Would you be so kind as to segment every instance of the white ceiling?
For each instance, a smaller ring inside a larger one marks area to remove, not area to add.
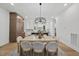
[[[0,3],[0,7],[4,8],[5,9],[10,11],[11,12],[16,12],[22,16],[25,17],[33,16],[34,17],[40,16],[40,7],[38,3],[14,3],[14,6],[13,6],[9,3]],[[41,8],[42,12],[41,12],[43,17],[47,17],[58,16],[59,15],[69,7],[71,5],[69,5],[65,7],[64,8],[64,3],[43,3],[42,6],[42,10]]]

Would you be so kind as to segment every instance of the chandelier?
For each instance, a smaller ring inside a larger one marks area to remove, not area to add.
[[[35,23],[43,23],[41,24],[46,23],[46,19],[43,17],[41,17],[41,9],[42,3],[39,3],[40,7],[40,17],[36,17],[35,19]]]

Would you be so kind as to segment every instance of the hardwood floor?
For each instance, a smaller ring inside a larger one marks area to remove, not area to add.
[[[60,56],[79,56],[79,52],[78,52],[69,47],[63,43],[61,42],[59,42],[58,46],[59,45],[59,48],[64,52],[64,54]],[[58,50],[58,51],[60,51]],[[61,52],[62,53],[62,52]],[[64,55],[65,54],[65,55]]]
[[[0,56],[9,56],[10,52],[16,49],[17,51],[17,43],[10,43],[5,45],[1,47],[0,48]],[[66,55],[67,56],[79,56],[79,53],[69,47],[62,43],[59,43],[59,48],[61,48],[64,52]]]
[[[15,49],[17,49],[17,44],[15,43],[10,43],[5,45],[1,47],[0,48],[0,56],[5,56],[9,55],[9,53]]]

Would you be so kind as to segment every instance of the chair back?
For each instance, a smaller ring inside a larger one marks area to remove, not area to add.
[[[21,42],[19,41],[23,39],[22,36],[18,36],[17,39],[17,43]]]
[[[43,50],[44,48],[44,43],[42,42],[33,42],[32,45],[33,49],[36,50]]]
[[[21,41],[21,47],[27,49],[27,48],[31,48],[31,42],[23,41]]]
[[[55,42],[49,42],[46,46],[46,50],[56,50],[58,48],[58,44]]]

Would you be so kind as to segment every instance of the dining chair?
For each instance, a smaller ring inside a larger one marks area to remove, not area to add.
[[[27,56],[25,55],[30,56],[32,55],[31,51],[32,53],[32,49],[31,42],[23,41],[21,41],[21,43],[22,55],[23,55]]]
[[[18,52],[17,50],[18,54],[20,51],[20,40],[24,39],[21,37],[23,36],[18,36],[17,39],[17,43],[18,49],[17,47]]]
[[[32,42],[33,54],[35,56],[43,56],[44,54],[44,48],[45,46],[43,42]]]
[[[48,44],[46,46],[46,53],[48,56],[52,56],[57,54],[58,46],[57,42],[48,42]]]

